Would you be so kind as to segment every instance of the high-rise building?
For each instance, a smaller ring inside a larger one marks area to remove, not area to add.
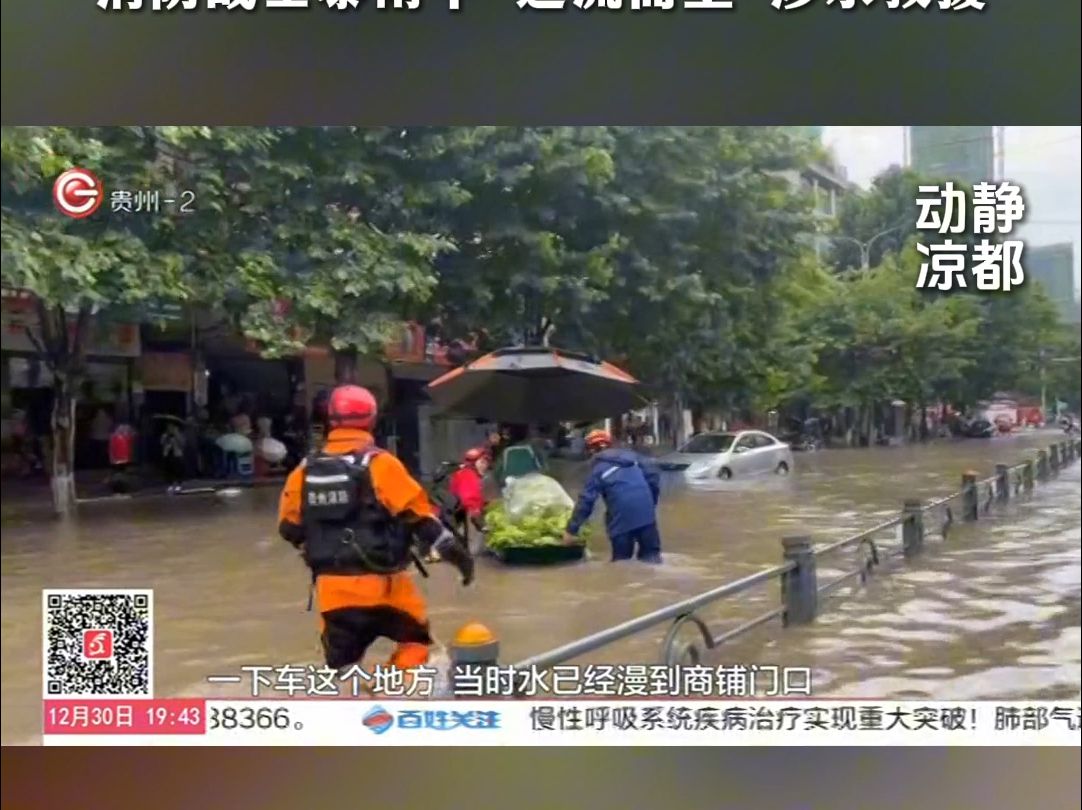
[[[1079,317],[1079,309],[1076,300],[1074,280],[1074,246],[1070,242],[1038,246],[1027,246],[1023,252],[1022,263],[1028,281],[1038,281],[1056,305],[1063,323],[1076,324]]]
[[[812,202],[812,213],[814,221],[814,232],[805,235],[813,246],[817,257],[822,257],[830,248],[833,243],[832,233],[836,230],[840,199],[852,188],[845,168],[838,163],[831,149],[822,148],[823,126],[791,126],[784,128],[792,134],[806,139],[818,145],[817,156],[812,162],[798,169],[784,171],[777,173],[787,179],[794,191],[806,193]]]
[[[997,168],[997,127],[957,126],[918,126],[908,128],[908,162],[912,168],[930,177],[956,180],[968,185],[996,179],[1000,173]]]

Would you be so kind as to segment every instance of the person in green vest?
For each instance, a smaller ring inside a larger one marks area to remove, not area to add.
[[[501,431],[505,436],[505,440],[499,448],[498,455],[494,460],[494,477],[498,486],[503,487],[508,478],[518,478],[528,474],[544,472],[545,468],[544,461],[530,442],[528,426],[523,425],[508,425]]]

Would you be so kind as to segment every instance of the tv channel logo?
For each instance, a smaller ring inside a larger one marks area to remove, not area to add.
[[[380,735],[386,732],[392,728],[394,724],[394,716],[389,712],[379,706],[370,710],[363,718],[363,725],[375,734]]]
[[[59,175],[54,183],[53,192],[54,204],[61,213],[73,219],[81,219],[92,215],[101,205],[104,195],[103,185],[97,176],[89,171],[77,167],[68,170]]]
[[[501,728],[501,717],[498,711],[485,711],[403,710],[393,715],[382,707],[378,706],[368,711],[363,718],[363,725],[375,734],[382,735],[393,727],[405,730],[419,730],[448,731],[454,729],[476,730]]]

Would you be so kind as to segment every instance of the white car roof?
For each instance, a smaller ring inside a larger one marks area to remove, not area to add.
[[[768,438],[775,442],[779,442],[780,440],[772,434],[762,430],[750,429],[736,432],[734,435],[740,437],[752,435],[755,436],[763,436]]]

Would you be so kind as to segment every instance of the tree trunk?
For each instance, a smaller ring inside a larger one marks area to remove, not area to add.
[[[346,349],[338,349],[334,350],[335,365],[335,380],[337,385],[353,385],[357,384],[357,354],[355,348],[351,347]]]
[[[60,304],[50,307],[39,298],[35,299],[40,337],[27,327],[26,333],[40,355],[44,357],[54,379],[53,389],[54,399],[51,421],[52,435],[52,460],[50,479],[54,508],[57,515],[66,516],[73,512],[76,502],[74,470],[75,428],[75,409],[78,386],[84,372],[83,354],[85,339],[90,327],[91,309],[90,304],[81,304],[74,327],[69,333],[67,313]]]
[[[70,389],[70,383],[62,377],[58,376],[54,385],[54,404],[51,423],[53,439],[52,444],[52,458],[51,485],[55,513],[61,516],[68,516],[73,510],[76,503],[76,497],[74,473],[75,416],[76,401]]]
[[[674,447],[680,447],[687,439],[684,428],[684,407],[682,398],[678,395],[673,400],[671,411],[671,437]]]

